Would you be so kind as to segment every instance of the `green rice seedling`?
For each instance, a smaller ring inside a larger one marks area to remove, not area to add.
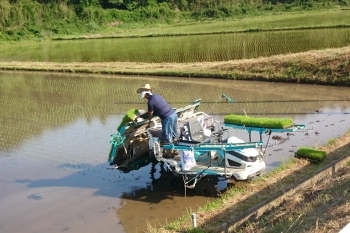
[[[293,126],[293,119],[287,118],[252,118],[248,119],[243,119],[242,122],[244,125],[256,127],[273,128],[287,128]]]
[[[325,158],[326,156],[326,152],[321,150],[317,150],[312,148],[305,147],[301,147],[296,151],[295,156],[295,157],[300,158],[308,159],[310,161],[316,163],[322,162]]]
[[[273,128],[287,128],[293,126],[293,119],[289,118],[260,118],[245,116],[236,115],[232,114],[233,115],[228,115],[224,117],[224,122],[226,123],[240,125],[250,127]]]
[[[139,111],[137,109],[133,108],[129,110],[128,110],[122,119],[122,120],[119,126],[118,126],[117,130],[120,131],[121,128],[126,125],[126,123],[130,122],[130,121],[134,120],[135,116],[139,114]]]
[[[226,115],[224,118],[224,122],[227,123],[238,125],[241,125],[242,124],[242,120],[250,117],[247,116],[239,115],[232,114],[230,115]]]

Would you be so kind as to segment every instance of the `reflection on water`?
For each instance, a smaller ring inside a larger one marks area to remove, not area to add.
[[[131,108],[146,109],[146,103],[135,91],[141,84],[150,83],[154,91],[161,94],[177,109],[201,97],[202,103],[199,110],[213,114],[216,120],[222,120],[224,115],[232,113],[254,115],[263,115],[289,117],[313,130],[307,136],[305,132],[296,133],[292,136],[282,135],[286,140],[282,144],[269,149],[266,159],[268,169],[275,167],[301,145],[313,146],[323,144],[329,140],[342,134],[350,127],[350,92],[348,88],[308,85],[251,82],[203,79],[140,77],[121,77],[33,73],[0,72],[0,157],[2,167],[11,167],[12,170],[1,169],[0,176],[4,177],[0,185],[0,200],[7,198],[6,203],[19,203],[26,214],[32,210],[27,205],[27,199],[40,202],[49,199],[44,193],[39,194],[29,190],[52,189],[59,187],[77,188],[92,191],[79,201],[82,207],[86,203],[93,203],[96,198],[105,198],[100,207],[114,213],[112,220],[105,224],[115,223],[127,232],[136,232],[146,228],[148,222],[152,225],[163,224],[178,217],[185,211],[194,210],[207,202],[208,198],[193,196],[190,191],[185,199],[182,187],[169,189],[170,178],[163,174],[159,164],[150,165],[127,174],[114,170],[107,170],[107,158],[110,147],[109,140],[111,134],[115,132],[123,114]],[[5,224],[10,229],[22,230],[7,218],[1,218],[0,226]],[[244,140],[248,140],[247,132],[238,130],[229,131]],[[27,195],[22,198],[15,196],[18,184]],[[232,104],[219,97],[224,93],[236,101]],[[25,216],[19,211],[13,210],[13,216]],[[32,232],[38,232],[33,223],[29,222],[33,228]],[[253,134],[253,140],[258,140],[258,135]],[[267,136],[263,134],[263,140],[268,141]],[[94,215],[95,219],[106,215]],[[71,229],[81,227],[73,224]],[[269,139],[271,144],[279,142]],[[21,165],[11,166],[18,161]],[[98,208],[96,205],[88,208]],[[39,172],[42,176],[36,177]]]
[[[146,228],[148,223],[153,227],[163,225],[170,221],[170,220],[178,218],[183,213],[196,210],[199,206],[203,206],[207,201],[213,199],[200,196],[196,196],[194,190],[187,190],[186,195],[183,187],[182,178],[175,179],[171,174],[167,173],[161,165],[154,163],[143,169],[143,176],[151,177],[151,182],[142,187],[135,185],[129,192],[124,192],[121,196],[121,208],[117,211],[119,218],[123,221],[126,232],[133,232],[137,229],[141,230]],[[141,179],[141,177],[137,177],[137,179]]]
[[[84,75],[79,76],[55,74],[21,73],[2,72],[0,76],[0,107],[4,110],[0,114],[0,125],[2,129],[1,148],[9,149],[30,138],[34,135],[39,135],[45,130],[64,126],[80,118],[84,119],[88,122],[97,117],[103,123],[109,115],[122,114],[131,108],[144,109],[146,104],[136,93],[136,89],[146,80],[127,77],[109,78]],[[323,86],[235,81],[222,80],[176,79],[150,78],[146,81],[151,83],[154,91],[164,96],[173,107],[181,107],[191,102],[195,99],[202,98],[202,103],[199,110],[222,115],[231,113],[254,115],[287,114],[303,114],[313,112],[323,107],[332,107],[334,103],[343,108],[347,108],[350,98],[349,88],[343,88]],[[234,99],[234,104],[229,103],[220,98],[222,92]]]

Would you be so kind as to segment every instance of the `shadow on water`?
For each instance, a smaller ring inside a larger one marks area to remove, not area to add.
[[[152,168],[150,172],[151,183],[146,186],[141,188],[137,187],[133,190],[129,192],[124,192],[121,197],[127,199],[149,203],[159,203],[165,199],[174,199],[174,196],[179,196],[184,197],[184,191],[183,182],[181,177],[175,178],[171,173],[167,172],[163,166],[156,162],[152,162],[148,167]],[[190,192],[186,193],[187,197],[196,196],[195,192],[188,191]]]
[[[140,173],[134,176],[132,171],[128,177],[125,177],[125,174],[115,170],[113,175],[104,163],[94,166],[87,164],[78,164],[74,167],[83,167],[85,168],[62,178],[52,179],[40,179],[36,180],[26,179],[19,179],[15,182],[22,184],[26,184],[28,188],[57,187],[77,187],[95,190],[93,195],[100,195],[110,197],[118,197],[156,204],[165,199],[172,199],[176,196],[184,196],[184,190],[181,183],[175,183],[175,180],[173,176],[165,171],[160,164],[154,162],[141,169]],[[57,167],[60,169],[66,169],[73,166],[70,164],[63,164]],[[193,196],[196,194],[189,191],[188,196]],[[133,179],[130,178],[132,175]]]
[[[115,221],[119,221],[123,223],[123,227],[126,232],[141,232],[147,229],[147,224],[154,226],[162,225],[177,218],[187,211],[194,210],[203,205],[212,198],[203,197],[199,197],[190,189],[184,197],[184,190],[180,183],[174,183],[174,178],[166,172],[162,166],[158,163],[152,163],[138,170],[132,171],[126,174],[114,169],[107,169],[106,164],[90,165],[92,164],[74,164],[75,168],[83,167],[73,172],[73,165],[68,163],[57,166],[58,169],[67,171],[71,174],[56,178],[28,179],[19,179],[15,180],[16,183],[24,185],[30,190],[56,190],[61,188],[65,188],[92,190],[91,196],[96,197],[104,196],[109,198],[108,209],[112,207],[116,214]],[[35,193],[26,196],[28,200],[44,201],[46,198],[38,191],[31,191]],[[83,206],[85,201],[94,202],[93,197],[86,200],[80,200]],[[119,207],[114,208],[116,200],[119,203]],[[81,191],[75,191],[76,195]]]
[[[118,188],[116,189],[111,188],[107,181],[103,182],[105,176],[103,174],[106,168],[105,164],[94,166],[87,164],[78,164],[77,166],[85,167],[85,169],[75,172],[70,175],[66,176],[62,178],[40,179],[36,180],[24,179],[17,180],[15,181],[22,184],[26,184],[28,188],[56,187],[78,187],[87,189],[91,189],[96,190],[93,195],[101,195],[111,197],[118,197],[125,191],[129,188],[123,185],[123,189]],[[68,169],[66,168],[72,165],[68,164],[63,164],[60,166],[58,166],[58,169]],[[97,171],[102,174],[101,176],[96,176],[93,171]],[[113,183],[113,178],[108,181]]]

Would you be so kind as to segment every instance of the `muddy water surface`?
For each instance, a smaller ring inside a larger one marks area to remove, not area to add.
[[[189,104],[195,99],[202,98],[202,103],[199,110],[213,114],[216,120],[221,121],[225,115],[233,113],[242,114],[293,118],[295,123],[305,125],[305,130],[289,134],[280,132],[281,140],[273,140],[274,133],[270,136],[263,134],[262,139],[269,144],[265,159],[268,171],[278,166],[280,162],[291,157],[298,147],[322,145],[346,132],[350,127],[350,88],[308,85],[230,81],[220,80],[141,77],[71,75],[35,73],[0,72],[0,209],[5,210],[0,213],[0,232],[108,232],[141,232],[146,229],[148,224],[153,226],[166,223],[179,217],[185,212],[190,212],[205,204],[210,198],[196,196],[189,190],[185,198],[183,189],[178,190],[168,186],[159,164],[152,164],[126,174],[109,168],[107,160],[110,147],[109,141],[111,133],[115,133],[123,114],[130,108],[145,109],[146,104],[135,91],[141,84],[150,83],[156,93],[163,95],[173,107],[179,107]],[[230,128],[229,133],[249,141],[248,132]],[[224,93],[236,102],[230,103],[220,97]],[[252,140],[259,140],[260,135],[254,131],[251,136]]]

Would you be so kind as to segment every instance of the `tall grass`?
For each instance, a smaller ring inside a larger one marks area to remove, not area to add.
[[[252,1],[248,3],[240,0],[236,1],[224,0],[226,1],[204,0],[194,1],[190,0],[172,1],[157,1],[153,0],[141,1],[106,1],[102,0],[86,1],[78,1],[74,0],[66,1],[46,1],[24,0],[18,1],[2,0],[0,3],[0,40],[18,40],[34,38],[40,38],[40,31],[48,31],[56,35],[68,35],[100,32],[106,28],[110,31],[122,29],[149,27],[156,24],[175,24],[181,22],[212,20],[235,19],[267,14],[277,14],[295,11],[308,11],[312,10],[334,8],[340,6],[350,5],[349,0],[333,1],[324,1],[320,3],[313,1],[309,1],[301,2],[297,1],[288,3],[280,2],[276,2]]]
[[[119,25],[117,31],[114,29],[110,29],[106,30],[104,36],[112,35],[121,37],[136,36],[176,35],[204,34],[213,33],[245,32],[253,32],[270,30],[274,30],[306,28],[332,27],[350,25],[348,18],[350,18],[350,11],[332,10],[328,10],[326,11],[297,12],[284,12],[283,14],[246,17],[241,19],[229,19],[217,21],[198,22],[186,23],[180,23],[177,25],[163,25],[148,27],[147,29],[141,28],[130,29],[125,25]]]

